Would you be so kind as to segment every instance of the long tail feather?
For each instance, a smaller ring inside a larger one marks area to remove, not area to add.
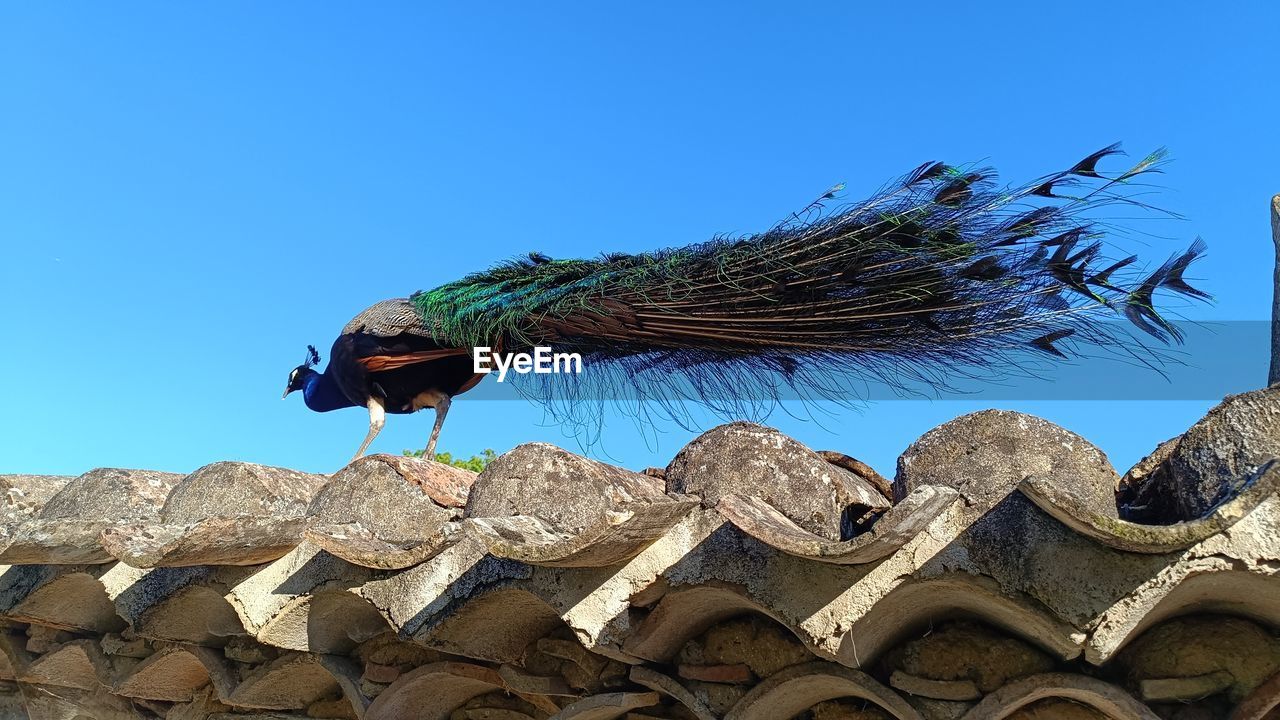
[[[1197,298],[1209,297],[1183,280],[1187,268],[1206,251],[1202,240],[1143,277],[1136,260],[1103,239],[1095,211],[1117,205],[1147,207],[1127,194],[1138,176],[1157,171],[1165,153],[1157,151],[1122,173],[1104,176],[1098,164],[1121,151],[1114,144],[1061,171],[1016,188],[995,187],[990,171],[927,162],[864,202],[826,212],[824,204],[839,191],[834,188],[790,220],[757,235],[647,253],[561,261],[534,254],[414,296],[413,301],[442,344],[499,346],[511,352],[539,344],[579,353],[602,385],[651,399],[683,393],[718,408],[735,408],[733,392],[771,397],[788,388],[810,395],[847,401],[846,387],[832,378],[877,379],[895,386],[914,380],[941,387],[953,378],[1019,368],[1027,348],[1058,357],[1077,357],[1077,348],[1102,347],[1129,354],[1136,352],[1108,321],[1118,315],[1164,341],[1180,341],[1180,331],[1154,308],[1160,289]],[[1070,350],[1055,344],[1070,336]]]

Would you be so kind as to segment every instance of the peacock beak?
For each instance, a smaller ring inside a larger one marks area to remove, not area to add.
[[[282,396],[282,399],[287,398],[288,395],[292,392],[292,388],[287,387]]]

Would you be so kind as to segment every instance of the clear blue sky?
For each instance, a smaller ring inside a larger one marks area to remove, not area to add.
[[[328,472],[342,466],[365,433],[363,410],[311,414],[296,396],[280,401],[287,374],[312,342],[324,352],[347,319],[376,300],[430,287],[514,254],[537,250],[559,257],[670,246],[764,228],[838,180],[856,197],[925,160],[987,161],[1016,181],[1057,169],[1117,139],[1136,154],[1166,144],[1173,154],[1160,204],[1189,218],[1176,229],[1179,245],[1202,234],[1212,251],[1197,273],[1219,301],[1192,316],[1236,321],[1268,317],[1272,258],[1265,207],[1280,185],[1279,3],[1110,3],[831,3],[805,8],[749,4],[460,3],[446,10],[423,3],[7,3],[0,15],[0,472],[76,473],[103,465],[187,471],[214,460],[235,459]],[[778,414],[771,422],[811,446],[846,451],[891,474],[896,456],[928,427],[989,404],[1036,413],[1091,438],[1123,468],[1200,417],[1210,402],[910,402],[878,402],[815,425]],[[454,405],[440,447],[461,455],[536,440],[576,447],[532,405],[461,398]],[[622,419],[610,422],[594,454],[631,467],[665,463],[693,434],[662,427],[655,445]],[[423,445],[432,420],[428,415],[393,417],[373,449],[394,452]]]

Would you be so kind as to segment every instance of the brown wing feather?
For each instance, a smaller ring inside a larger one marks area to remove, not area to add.
[[[459,348],[447,348],[392,355],[379,355],[357,358],[357,362],[370,372],[380,372],[454,356],[469,354],[467,350]]]
[[[378,337],[392,337],[405,333],[429,338],[432,334],[407,298],[397,298],[379,302],[367,308],[350,321],[343,329],[342,334],[353,334],[359,332]]]

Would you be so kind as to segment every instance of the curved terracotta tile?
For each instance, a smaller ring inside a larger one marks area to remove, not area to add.
[[[346,567],[323,573],[326,579],[357,590],[360,596],[370,601],[401,635],[409,637],[436,625],[447,615],[473,595],[482,593],[485,588],[508,581],[514,577],[528,577],[529,568],[488,556],[481,541],[464,527],[459,540],[424,562],[400,571],[375,571],[359,565],[353,565],[322,550],[320,554]],[[354,583],[345,578],[356,567],[366,575]]]
[[[289,603],[255,633],[258,641],[271,646],[300,651],[340,655],[350,653],[360,644],[381,634],[394,631],[392,627],[371,603],[352,592],[340,589],[329,589],[299,596]]]
[[[401,720],[406,717],[420,720],[447,720],[453,710],[475,697],[503,687],[502,679],[493,669],[475,664],[456,662],[442,662],[421,666],[401,676],[378,695],[366,710],[366,720]]]
[[[872,702],[896,720],[922,720],[921,715],[899,695],[863,672],[831,663],[819,661],[788,667],[757,684],[725,715],[725,720],[774,720],[793,717],[818,703],[843,698],[856,698]]]
[[[335,694],[341,687],[331,672],[323,666],[318,658],[305,654],[294,653],[284,655],[256,669],[241,681],[225,700],[226,704],[244,708],[276,710],[294,710],[303,709],[316,700]]]
[[[909,581],[895,588],[851,624],[841,643],[837,658],[839,662],[850,667],[865,666],[901,640],[904,634],[927,626],[938,619],[953,616],[970,616],[1007,631],[1063,660],[1073,659],[1082,653],[1083,634],[1055,617],[1028,598],[1007,595],[989,578],[956,573],[938,578]]]
[[[128,697],[173,702],[190,702],[202,687],[212,684],[216,692],[224,698],[233,690],[235,682],[233,672],[220,652],[196,646],[162,648],[143,660],[116,683],[111,692]]]
[[[631,710],[658,705],[659,697],[658,692],[617,692],[591,696],[570,704],[548,720],[615,720],[624,716]]]
[[[371,704],[371,699],[363,694],[361,681],[362,673],[362,666],[345,656],[324,654],[313,654],[317,661],[335,680],[342,692],[343,697],[351,706],[358,720],[362,720],[366,718],[368,708]]]
[[[1280,461],[1272,461],[1258,473],[1257,477],[1237,496],[1215,508],[1211,513],[1197,520],[1167,525],[1145,525],[1091,513],[1077,502],[1072,494],[1061,492],[1055,483],[1041,476],[1029,476],[1019,484],[1019,490],[1040,508],[1076,532],[1116,549],[1136,553],[1159,554],[1183,550],[1229,529],[1238,521],[1280,490]]]
[[[585,458],[545,443],[523,444],[490,463],[476,480],[467,500],[466,521],[487,545],[491,555],[536,565],[559,567],[606,567],[630,560],[663,535],[700,502],[696,498],[667,493],[662,480]]]
[[[32,657],[26,667],[18,672],[18,680],[25,683],[71,687],[87,690],[94,690],[111,687],[111,666],[96,640],[80,639],[64,643],[38,656]]]
[[[309,500],[330,480],[327,476],[246,462],[222,461],[203,466],[181,479],[166,496],[160,514],[160,523],[175,525],[188,525],[214,518],[273,517],[283,519],[304,517]]]
[[[102,530],[99,540],[103,548],[114,557],[138,568],[210,565],[257,565],[280,558],[301,542],[307,501],[328,481],[324,476],[242,462],[217,462],[200,468],[178,481],[167,495],[155,521],[113,523]]]
[[[497,669],[507,688],[514,692],[529,695],[561,697],[580,697],[581,693],[570,688],[566,680],[559,676],[545,676],[535,675],[515,666],[508,664],[503,664]]]
[[[668,501],[621,503],[577,532],[559,532],[538,517],[518,516],[498,518],[473,518],[465,521],[476,528],[493,556],[532,564],[554,567],[608,567],[630,560],[663,535],[699,503],[695,499],[673,498]]]
[[[735,494],[724,495],[716,507],[718,511],[744,532],[769,545],[790,554],[832,564],[863,564],[877,561],[895,552],[921,532],[958,500],[959,494],[951,488],[929,486],[918,488],[876,520],[869,531],[848,541],[833,541],[812,533],[797,525],[783,513],[758,497]]]
[[[230,638],[249,634],[234,606],[216,589],[202,585],[192,585],[180,589],[143,611],[134,622],[135,632],[142,637],[202,645],[221,646]]]
[[[744,595],[724,587],[710,586],[695,586],[688,588],[669,591],[623,643],[623,650],[630,655],[646,660],[664,663],[669,661],[687,641],[699,635],[717,622],[746,613],[756,613],[770,618],[787,628],[785,623],[773,615],[768,608]],[[794,635],[796,629],[787,627]]]
[[[359,523],[333,524],[318,523],[313,520],[302,533],[306,539],[335,556],[357,565],[377,569],[398,570],[413,567],[434,557],[457,541],[459,534],[457,523],[449,523],[426,538],[409,540],[388,540],[377,531]]]
[[[7,619],[65,629],[96,632],[117,632],[125,627],[125,620],[119,616],[100,579],[108,565],[69,566],[45,565],[10,566],[0,574],[0,615]]]
[[[475,593],[445,616],[434,619],[423,626],[413,636],[414,640],[427,646],[447,653],[496,662],[518,662],[527,645],[565,625],[559,613],[542,599],[524,590],[502,587]]]
[[[205,566],[140,569],[116,562],[98,577],[115,611],[140,636],[154,639],[222,646],[230,637],[248,635],[244,618],[239,615],[237,605],[229,597],[230,590],[236,583],[253,574],[255,568]]]
[[[1252,618],[1274,627],[1280,626],[1280,575],[1266,575],[1234,569],[1223,569],[1221,561],[1206,559],[1176,566],[1169,572],[1150,581],[1103,613],[1090,634],[1086,647],[1086,660],[1095,665],[1103,665],[1145,631],[1166,620],[1182,615],[1199,612],[1225,612]]]
[[[85,473],[66,483],[41,506],[39,511],[16,527],[0,544],[0,564],[98,564],[114,562],[114,558],[101,547],[99,537],[103,529],[125,522],[155,522],[168,495],[184,476],[178,474],[141,470],[99,468]]]
[[[643,666],[633,666],[628,674],[632,682],[650,689],[672,698],[681,704],[699,720],[718,720],[714,713],[691,692],[677,681],[669,676]]]
[[[18,525],[37,515],[46,502],[73,480],[74,476],[15,474],[0,474],[0,498],[4,498],[0,505],[0,541],[13,537]]]
[[[224,592],[236,609],[249,633],[255,635],[297,599],[330,588],[338,589],[359,587],[380,575],[374,571],[348,562],[332,555],[309,542],[304,542],[283,557],[267,565],[241,569],[242,573],[229,582]],[[219,568],[225,572],[236,568]],[[178,568],[163,568],[171,572]]]
[[[888,510],[892,502],[870,480],[849,466],[855,462],[845,456],[838,462],[830,462],[830,457],[816,452],[778,430],[753,423],[739,421],[720,425],[703,433],[684,446],[668,465],[664,473],[668,490],[700,497],[706,507],[715,507],[728,494],[738,494],[758,497],[771,504],[797,525],[808,531],[827,538],[840,538],[846,519],[846,509],[855,506],[876,512]]]
[[[263,564],[284,556],[301,542],[305,523],[302,518],[279,518],[267,517],[220,517],[203,519],[188,525],[166,524],[124,524],[106,528],[100,533],[100,543],[108,554],[133,567],[143,569],[157,567],[184,567],[208,565],[233,566],[247,566]]]
[[[1070,673],[1047,673],[1028,677],[1012,682],[989,694],[960,719],[963,720],[1002,720],[1021,708],[1040,700],[1051,698],[1064,698],[1089,706],[1116,720],[1160,720],[1151,710],[1123,690],[1109,683],[1088,676]]]
[[[377,569],[405,569],[429,559],[456,541],[456,520],[460,518],[476,475],[468,471],[417,458],[379,454],[358,459],[338,472],[309,504],[306,538],[332,554],[354,564]]]

